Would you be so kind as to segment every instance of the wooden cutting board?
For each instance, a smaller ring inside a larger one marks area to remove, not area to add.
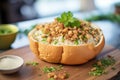
[[[120,50],[109,46],[105,46],[102,52],[94,59],[86,63],[81,65],[73,66],[63,65],[64,67],[63,71],[67,71],[70,75],[71,76],[67,79],[65,80],[107,80],[114,76],[115,75],[120,71]],[[57,66],[60,64],[51,64],[40,60],[34,56],[29,48],[29,46],[26,46],[21,48],[11,50],[1,53],[0,52],[0,56],[5,55],[15,55],[19,56],[23,58],[25,62],[32,61],[40,62],[38,63],[40,64],[36,67],[24,65],[19,71],[13,74],[6,75],[0,74],[0,80],[48,80],[47,75],[48,74],[45,74],[39,69],[42,68],[45,66]],[[92,65],[97,59],[106,55],[108,54],[114,57],[116,60],[117,61],[115,65],[114,65],[116,69],[114,70],[112,70],[109,68],[107,68],[111,70],[107,70],[109,71],[108,74],[103,75],[98,77],[93,77],[88,75],[88,73],[92,67]],[[42,76],[39,76],[40,75]]]

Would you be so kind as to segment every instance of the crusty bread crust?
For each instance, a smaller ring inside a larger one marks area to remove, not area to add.
[[[63,51],[63,50],[62,46],[55,46],[43,44],[39,43],[39,53],[40,51],[39,57],[43,60],[44,60],[48,62],[59,63],[61,59]]]
[[[30,48],[35,55],[38,56],[39,56],[40,52],[38,50],[38,43],[35,39],[34,40],[32,36],[34,31],[35,31],[35,29],[33,30],[30,32],[29,32],[28,36],[30,44]]]
[[[82,64],[89,61],[91,59],[98,55],[103,48],[105,43],[105,40],[103,35],[102,34],[101,39],[98,44],[94,46],[93,44],[83,44],[76,46],[69,46],[65,45],[61,46],[51,45],[49,43],[49,45],[38,42],[37,41],[33,39],[32,35],[35,30],[34,28],[28,35],[30,43],[30,47],[32,51],[36,56],[42,60],[52,63],[59,63],[71,65]]]
[[[101,42],[100,41],[99,45],[95,46],[91,44],[85,44],[78,46],[63,46],[63,52],[62,56],[61,63],[66,64],[73,64],[71,65],[80,64],[87,62],[91,59],[95,57],[96,55],[100,53],[100,52],[104,46],[104,37],[102,37]]]

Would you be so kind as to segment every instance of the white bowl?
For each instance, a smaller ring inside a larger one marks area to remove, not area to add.
[[[24,63],[24,61],[21,57],[13,55],[3,55],[5,56],[0,56],[0,73],[5,74],[9,74],[17,72],[23,65]]]

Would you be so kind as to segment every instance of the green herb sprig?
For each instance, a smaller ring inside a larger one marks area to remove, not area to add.
[[[68,11],[69,12],[63,12],[60,17],[57,17],[57,20],[61,23],[63,23],[65,27],[72,27],[77,26],[75,27],[80,27],[80,22],[77,18],[73,17],[73,16],[72,12]]]

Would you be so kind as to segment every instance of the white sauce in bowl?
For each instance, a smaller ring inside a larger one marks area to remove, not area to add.
[[[23,63],[23,59],[17,56],[11,55],[8,55],[0,57],[0,69],[12,69],[20,67]]]

